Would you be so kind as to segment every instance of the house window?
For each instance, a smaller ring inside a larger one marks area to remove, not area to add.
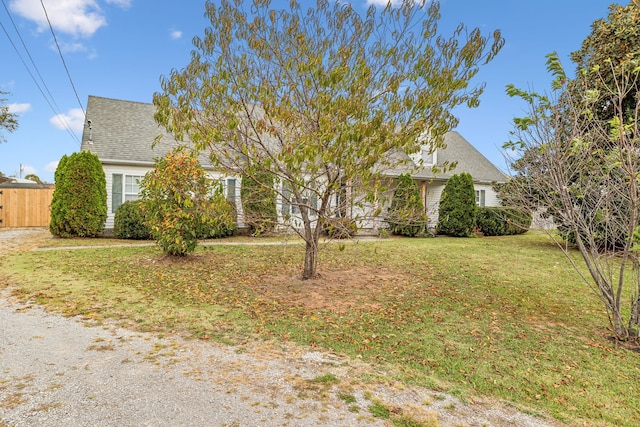
[[[230,178],[231,179],[227,179],[227,190],[226,194],[227,200],[228,200],[235,203],[236,197],[236,179]]]
[[[112,174],[112,213],[115,213],[119,206],[125,201],[134,200],[138,199],[140,189],[139,184],[143,177],[140,176],[117,174]]]
[[[318,204],[317,192],[315,189],[315,183],[309,183],[309,189],[303,192],[300,205],[298,204],[288,184],[284,182],[282,192],[282,216],[301,214],[301,210],[311,208],[309,212],[309,216],[316,216]]]
[[[125,184],[124,197],[125,201],[132,201],[137,200],[140,190],[139,184],[143,177],[139,176],[125,175]]]
[[[432,153],[431,151],[432,147],[427,145],[423,145],[420,150],[421,151],[409,155],[410,159],[417,165],[420,165],[428,167],[433,166],[437,163],[437,150],[433,149]]]
[[[485,190],[475,190],[476,200],[476,205],[482,207],[486,206],[485,205]]]
[[[429,152],[430,150],[426,148],[422,148],[422,156],[423,165],[426,166],[432,166],[436,163],[434,161],[435,155],[435,151],[431,153]]]

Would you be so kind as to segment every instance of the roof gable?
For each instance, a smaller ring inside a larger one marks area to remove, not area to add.
[[[153,104],[113,99],[93,96],[88,97],[86,119],[82,137],[81,150],[93,152],[104,163],[116,163],[138,165],[152,165],[155,159],[163,156],[173,148],[183,144],[190,145],[189,141],[179,142],[153,119],[157,108]],[[200,162],[205,167],[211,166],[206,156],[200,156]],[[153,144],[158,136],[162,137],[154,148]]]
[[[402,162],[400,165],[386,170],[384,174],[394,177],[404,174],[411,174],[415,179],[430,180],[448,180],[451,176],[465,172],[470,174],[476,183],[506,182],[508,177],[503,173],[470,143],[456,131],[449,131],[444,136],[445,148],[437,148],[433,157],[436,162],[436,166],[442,167],[445,163],[449,164],[457,162],[456,167],[443,173],[434,173],[431,165],[420,166],[413,161],[411,156],[397,152],[392,156]]]
[[[155,158],[162,157],[173,148],[181,144],[191,145],[189,141],[179,142],[153,119],[157,108],[153,104],[90,96],[88,97],[86,122],[83,133],[81,149],[96,154],[102,163],[107,163],[152,166]],[[439,148],[434,156],[438,166],[447,162],[457,162],[457,167],[451,171],[435,175],[429,166],[418,168],[405,153],[397,153],[393,156],[403,160],[408,164],[385,171],[388,176],[397,176],[403,173],[411,173],[416,179],[438,179],[445,180],[454,174],[465,172],[470,173],[475,182],[505,182],[508,178],[472,145],[457,132],[451,131],[444,135],[445,148]],[[199,157],[204,168],[212,168],[209,159],[204,154]],[[160,142],[153,147],[153,142],[161,135]]]

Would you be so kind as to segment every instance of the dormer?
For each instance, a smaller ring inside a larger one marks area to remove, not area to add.
[[[431,152],[431,145],[422,145],[419,152],[413,153],[409,155],[410,159],[418,166],[431,167],[437,164],[437,149],[433,149],[433,152]]]
[[[431,142],[431,138],[428,130],[422,133],[418,138],[418,141],[421,145],[419,151],[416,152],[409,155],[410,158],[416,166],[421,167],[429,168],[437,165],[437,150]]]

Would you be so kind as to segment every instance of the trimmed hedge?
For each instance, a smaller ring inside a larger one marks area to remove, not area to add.
[[[401,174],[397,180],[397,185],[394,191],[393,198],[386,220],[389,225],[389,229],[393,234],[413,237],[424,233],[428,219],[424,212],[424,205],[422,201],[419,188],[409,174]]]
[[[237,210],[234,203],[226,199],[221,192],[218,192],[209,200],[203,220],[199,221],[196,227],[196,239],[203,239],[222,238],[234,235],[237,231]]]
[[[244,214],[245,222],[253,236],[267,235],[275,230],[277,225],[276,193],[273,188],[274,184],[274,179],[273,175],[266,171],[257,170],[250,176],[243,176],[241,182],[241,187],[240,192]]]
[[[107,196],[105,175],[98,157],[90,152],[79,152],[63,156],[59,163],[54,176],[55,180],[55,188],[51,204],[51,217],[49,229],[52,234],[59,237],[94,237],[102,234],[107,216]]]
[[[353,237],[357,234],[358,230],[357,222],[353,219],[342,217],[337,217],[335,218],[328,218],[323,221],[323,232],[329,237],[335,239],[348,239]]]
[[[477,211],[476,220],[476,228],[486,236],[498,236],[523,234],[530,228],[532,221],[532,215],[525,211],[516,208],[500,207],[479,207]]]
[[[473,231],[476,221],[476,202],[473,179],[469,173],[456,174],[449,178],[442,193],[439,205],[439,221],[437,227],[437,233],[457,237],[469,237],[473,235]]]
[[[114,221],[114,233],[116,237],[122,239],[147,240],[152,238],[150,230],[145,224],[145,219],[141,209],[139,201],[126,201],[116,210]]]

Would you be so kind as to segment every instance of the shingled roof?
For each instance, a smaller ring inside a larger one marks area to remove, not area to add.
[[[85,126],[83,131],[81,149],[96,154],[101,161],[106,164],[138,165],[152,166],[156,158],[162,157],[173,148],[179,145],[190,145],[189,141],[179,142],[153,119],[157,108],[153,104],[112,99],[94,96],[89,96],[87,104],[87,112]],[[199,162],[206,168],[212,168],[207,156],[202,155]],[[153,147],[154,140],[161,134],[160,143]]]
[[[120,100],[93,96],[89,96],[87,106],[87,115],[82,140],[82,151],[92,151],[104,164],[116,164],[152,166],[155,158],[162,157],[171,149],[181,143],[155,122],[154,117],[156,108],[153,104]],[[464,138],[458,133],[453,131],[447,133],[444,138],[446,148],[438,149],[436,158],[439,165],[446,161],[451,162],[457,161],[457,166],[454,170],[439,174],[434,174],[430,167],[417,168],[405,153],[398,154],[407,164],[385,171],[386,175],[393,177],[409,172],[416,179],[435,180],[446,180],[455,173],[466,172],[470,173],[476,183],[506,182],[507,177],[494,165]],[[200,155],[200,162],[206,168],[212,168],[206,155]],[[162,135],[160,142],[152,149],[152,144],[158,135]],[[91,120],[91,130],[87,123]],[[189,145],[188,141],[182,143]]]
[[[444,136],[444,142],[447,148],[438,148],[436,154],[437,166],[441,166],[447,163],[457,162],[457,166],[453,169],[443,173],[434,173],[430,166],[419,167],[404,153],[396,154],[401,161],[400,166],[385,170],[385,175],[393,177],[408,173],[416,179],[429,180],[440,180],[445,181],[453,175],[465,172],[469,173],[475,182],[489,184],[495,182],[502,183],[507,181],[508,177],[483,155],[470,143],[456,131],[449,131]]]

